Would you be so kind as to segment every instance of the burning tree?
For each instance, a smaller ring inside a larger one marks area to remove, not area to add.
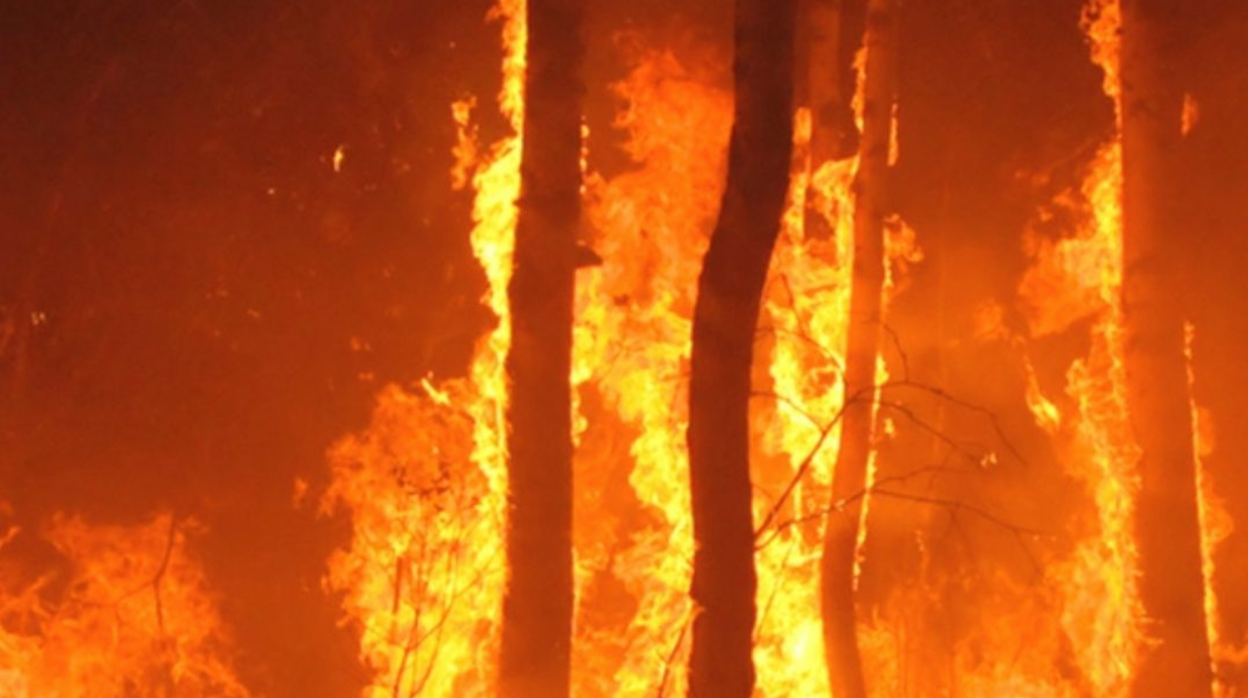
[[[890,213],[887,184],[892,137],[896,44],[896,3],[891,0],[870,0],[867,11],[863,117],[864,125],[859,151],[859,167],[856,183],[852,288],[843,390],[842,433],[831,490],[838,507],[827,519],[822,574],[822,606],[828,670],[833,695],[860,698],[867,695],[858,644],[854,594],[856,561],[862,526],[862,491],[868,486],[867,469],[872,452],[876,408],[876,385],[885,278],[885,219]]]
[[[804,30],[800,44],[805,73],[805,100],[811,113],[810,161],[816,165],[853,156],[857,131],[851,102],[856,90],[856,75],[851,69],[854,50],[861,41],[851,40],[858,23],[853,20],[861,10],[862,0],[802,0],[799,5],[800,25]],[[836,234],[817,202],[821,200],[813,181],[808,181],[807,203],[803,226],[809,236],[827,239]]]
[[[1243,329],[1244,122],[1248,11],[1228,0],[1197,22],[1181,0],[957,0],[735,0],[731,18],[720,0],[583,3],[579,0],[375,1],[361,12],[340,2],[102,3],[29,3],[6,22],[0,227],[8,233],[0,259],[0,698],[364,697],[369,698],[911,698],[934,695],[1045,697],[1237,696],[1245,684],[1244,535],[1231,532],[1246,507],[1214,498],[1201,455],[1233,462],[1244,450]],[[1023,441],[1009,455],[985,444],[985,415]],[[914,233],[934,259],[899,282]],[[1232,468],[1216,473],[1226,496],[1244,492],[1248,479]],[[1178,266],[1203,245],[1204,259],[1186,277]],[[335,521],[311,522],[313,500]]]
[[[569,693],[573,596],[572,525],[573,509],[571,380],[576,249],[581,190],[581,146],[579,0],[527,0],[528,31],[521,194],[515,238],[514,269],[508,293],[512,316],[512,341],[506,364],[510,385],[507,439],[509,455],[509,514],[507,536],[508,585],[503,604],[499,694],[504,698],[566,697]]]
[[[1176,0],[1122,0],[1121,88],[1123,305],[1126,378],[1130,424],[1139,448],[1140,491],[1136,508],[1141,570],[1140,597],[1149,622],[1145,632],[1149,636],[1133,686],[1133,696],[1210,695],[1212,672],[1206,622],[1196,464],[1184,332],[1185,312],[1173,287],[1176,277],[1168,250],[1180,223],[1172,197],[1176,188],[1177,154],[1182,138],[1183,99],[1175,69],[1182,4]]]

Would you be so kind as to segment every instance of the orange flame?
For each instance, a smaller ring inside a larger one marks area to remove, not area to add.
[[[769,530],[762,530],[757,554],[759,615],[754,654],[759,684],[771,695],[826,695],[828,690],[821,619],[818,614],[823,511],[829,507],[832,476],[839,444],[839,427],[830,426],[843,403],[842,371],[847,340],[853,240],[853,182],[857,169],[857,158],[825,163],[810,163],[811,114],[804,108],[796,116],[795,143],[799,163],[791,177],[789,204],[774,255],[763,309],[770,348],[768,375],[776,399],[754,407],[755,422],[759,427],[762,470],[755,466],[757,525],[769,524]],[[825,218],[833,235],[824,240],[805,236],[804,225],[808,205]],[[774,513],[779,498],[809,457],[811,462],[801,480],[796,482],[782,512]]]
[[[0,589],[0,695],[13,698],[129,698],[136,695],[174,695],[192,698],[245,698],[251,694],[242,686],[225,657],[228,638],[198,561],[187,551],[188,537],[203,530],[194,521],[175,521],[166,513],[138,526],[95,526],[78,519],[57,515],[42,536],[67,561],[64,571],[47,573],[23,584],[6,563]],[[12,527],[0,539],[0,554],[20,533]]]
[[[1122,314],[1120,295],[1122,280],[1122,149],[1120,135],[1102,147],[1090,167],[1075,203],[1068,196],[1057,204],[1081,208],[1085,223],[1072,238],[1033,244],[1035,263],[1019,290],[1028,308],[1033,337],[1060,331],[1082,317],[1094,316],[1089,355],[1073,363],[1067,375],[1067,392],[1072,404],[1063,413],[1035,388],[1028,400],[1040,424],[1059,437],[1067,471],[1087,487],[1095,508],[1095,523],[1065,562],[1054,565],[1048,572],[1063,601],[1062,626],[1075,652],[1075,662],[1097,695],[1123,695],[1135,666],[1142,639],[1140,624],[1142,609],[1137,590],[1138,561],[1132,526],[1138,478],[1135,468],[1139,452],[1127,424]],[[1120,12],[1116,0],[1094,0],[1085,9],[1083,25],[1091,43],[1092,57],[1105,73],[1104,87],[1121,119],[1119,55]]]
[[[1219,609],[1219,599],[1215,586],[1217,571],[1215,556],[1219,547],[1234,531],[1234,523],[1222,498],[1217,493],[1214,482],[1204,463],[1215,447],[1215,434],[1210,414],[1196,403],[1194,395],[1195,376],[1193,347],[1196,331],[1192,323],[1185,325],[1185,354],[1187,361],[1189,389],[1192,395],[1191,410],[1193,429],[1199,523],[1201,532],[1202,571],[1204,579],[1204,597],[1207,637],[1209,642],[1214,680],[1214,695],[1218,698],[1228,698],[1234,695],[1234,689],[1226,683],[1222,675],[1221,666],[1248,663],[1248,641],[1237,648],[1225,634]]]
[[[632,463],[626,479],[644,514],[609,531],[586,519],[598,515],[591,505],[603,493],[580,485],[577,560],[582,599],[593,596],[587,587],[595,576],[607,575],[636,606],[629,615],[609,622],[592,622],[583,613],[575,642],[574,673],[577,695],[633,697],[685,693],[684,630],[691,609],[688,596],[693,548],[685,438],[687,423],[687,369],[696,278],[722,192],[732,99],[696,68],[683,64],[674,54],[649,52],[615,89],[628,103],[616,124],[629,135],[625,149],[637,167],[609,181],[590,179],[588,216],[603,265],[582,270],[578,279],[574,378],[579,385],[593,385],[612,417],[626,431]],[[578,471],[603,473],[619,466],[610,462],[585,462]],[[601,482],[601,475],[585,474],[583,482]]]
[[[854,232],[855,181],[859,158],[813,163],[809,152],[812,124],[810,110],[802,108],[795,115],[795,166],[791,176],[788,205],[773,258],[764,311],[769,359],[766,370],[774,395],[767,406],[755,406],[753,421],[760,437],[754,475],[756,525],[762,529],[756,560],[759,582],[758,609],[754,656],[760,688],[766,696],[817,696],[828,694],[823,635],[818,610],[824,512],[837,503],[828,501],[841,433],[835,418],[843,406],[842,370],[847,349]],[[894,215],[886,221],[885,305],[896,293],[906,265],[922,260],[913,231]],[[858,629],[870,661],[879,666],[894,660],[892,648],[870,624]],[[807,235],[805,224],[808,209],[823,217],[832,233],[826,240]],[[861,129],[865,51],[856,60],[858,83],[853,108]],[[864,493],[858,544],[860,553],[865,543],[870,496]],[[883,385],[889,378],[882,355],[877,361],[876,384]],[[876,455],[873,451],[868,468],[867,491],[875,480]],[[895,161],[898,150],[894,119],[889,160]]]
[[[505,415],[508,396],[504,364],[511,339],[507,287],[510,278],[519,191],[527,31],[524,0],[500,0],[489,16],[502,22],[504,81],[498,102],[514,133],[480,155],[470,117],[472,100],[454,104],[451,111],[459,130],[451,183],[465,187],[470,170],[475,194],[471,245],[489,284],[482,302],[498,317],[498,325],[479,342],[469,376],[415,393],[393,386],[381,391],[370,428],[335,445],[329,452],[334,481],[323,502],[323,510],[347,509],[353,517],[353,538],[350,549],[337,552],[330,561],[327,585],[345,593],[344,609],[361,630],[361,660],[375,673],[366,698],[415,694],[451,698],[493,695],[499,614],[505,579],[503,548],[507,488]]]
[[[697,272],[722,192],[732,99],[711,70],[684,63],[672,53],[649,51],[616,88],[628,106],[618,119],[634,169],[609,180],[586,173],[586,217],[601,264],[578,271],[573,381],[577,388],[576,622],[572,684],[578,698],[683,694],[692,533],[685,442],[689,337]],[[502,583],[502,532],[506,481],[503,418],[507,396],[502,366],[509,340],[506,294],[519,183],[519,135],[480,153],[467,100],[452,108],[460,132],[452,180],[476,190],[472,245],[491,285],[483,301],[499,316],[499,325],[480,342],[469,377],[411,391],[391,387],[381,394],[371,428],[336,445],[330,454],[336,478],[325,505],[350,508],[356,529],[352,547],[332,560],[329,584],[345,592],[347,613],[362,627],[361,656],[378,678],[366,695],[483,696],[492,689]],[[1030,242],[1035,263],[1020,289],[1036,337],[1093,317],[1091,350],[1067,372],[1067,401],[1050,401],[1033,375],[1026,396],[1043,427],[1059,439],[1068,471],[1086,485],[1094,514],[1073,553],[1048,570],[1046,584],[1021,605],[1008,579],[986,594],[985,609],[1013,610],[1010,619],[1029,619],[1044,647],[1070,646],[1082,681],[1062,676],[1047,657],[1022,663],[997,648],[1018,646],[1010,623],[989,623],[957,646],[959,686],[974,695],[1045,696],[1122,695],[1141,641],[1131,522],[1136,448],[1126,429],[1121,326],[1121,147],[1117,139],[1100,150],[1081,189],[1058,203],[1083,212],[1086,224],[1068,240]],[[756,521],[760,527],[758,619],[754,657],[760,696],[816,696],[828,693],[818,609],[819,554],[839,434],[828,426],[839,410],[849,302],[855,160],[814,164],[809,159],[810,115],[797,112],[795,172],[765,300],[758,378],[771,397],[753,404]],[[858,630],[877,693],[903,690],[902,640],[906,609],[932,603],[931,590],[914,589]],[[507,1],[499,5],[508,50],[503,108],[517,134],[521,129],[523,4]],[[1090,6],[1085,24],[1111,90],[1117,90],[1117,5],[1105,0]],[[897,293],[897,271],[918,260],[913,232],[896,219],[889,221],[887,296]],[[806,236],[803,217],[811,206],[826,217],[832,237]],[[810,465],[780,505],[780,497],[809,455]],[[888,380],[882,360],[876,377]]]

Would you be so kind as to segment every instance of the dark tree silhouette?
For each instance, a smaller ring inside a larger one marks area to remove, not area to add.
[[[855,88],[852,61],[854,50],[860,43],[855,37],[855,16],[861,20],[861,0],[800,0],[800,24],[804,33],[802,43],[802,61],[805,74],[805,102],[811,110],[812,124],[810,148],[811,175],[826,162],[843,159],[854,154],[856,134],[851,103]],[[807,197],[804,228],[808,237],[827,238],[833,234],[827,218],[817,205],[821,198],[812,195]],[[816,186],[812,178],[810,187]]]
[[[508,444],[510,456],[510,511],[507,539],[508,584],[503,607],[499,689],[503,698],[561,698],[569,695],[571,629],[573,609],[571,388],[570,383],[576,241],[580,215],[581,80],[580,0],[529,0],[525,121],[522,160],[522,190],[516,236],[514,272],[509,291],[514,335],[506,366],[511,383]]]
[[[735,118],[730,145],[727,181],[720,212],[700,276],[692,336],[689,444],[694,531],[696,546],[691,596],[696,605],[690,664],[690,695],[696,698],[750,698],[755,678],[751,654],[756,584],[750,478],[748,416],[753,345],[763,289],[784,206],[792,146],[793,40],[797,0],[737,0],[735,4]]]
[[[874,431],[874,400],[875,374],[882,324],[882,296],[884,281],[884,221],[889,207],[887,186],[896,64],[896,0],[870,0],[867,8],[864,126],[860,145],[854,223],[854,246],[850,316],[844,387],[845,402],[841,439],[833,480],[833,499],[846,503],[828,516],[822,565],[822,605],[825,644],[831,691],[838,698],[865,698],[866,692],[856,632],[854,569],[862,508],[859,493],[864,490]]]
[[[1130,424],[1142,452],[1139,464],[1141,488],[1137,505],[1137,529],[1141,565],[1140,594],[1149,623],[1146,633],[1154,643],[1147,643],[1131,693],[1139,698],[1182,695],[1197,698],[1210,695],[1212,675],[1204,609],[1201,546],[1189,391],[1184,343],[1184,312],[1174,287],[1177,277],[1167,250],[1174,244],[1166,242],[1179,228],[1173,200],[1178,183],[1174,177],[1181,140],[1182,94],[1175,71],[1182,0],[1122,0],[1123,231],[1125,356]]]

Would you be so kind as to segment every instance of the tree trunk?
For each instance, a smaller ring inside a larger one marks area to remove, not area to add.
[[[1146,644],[1132,692],[1137,698],[1170,696],[1207,697],[1211,692],[1212,670],[1205,622],[1201,548],[1189,391],[1184,350],[1184,314],[1172,285],[1177,277],[1170,265],[1175,227],[1174,207],[1176,156],[1181,140],[1181,92],[1172,71],[1176,61],[1175,31],[1182,0],[1123,0],[1122,76],[1123,120],[1123,219],[1125,358],[1130,424],[1142,453],[1139,465],[1141,487],[1136,512],[1141,572],[1140,594],[1148,620]]]
[[[812,117],[811,155],[815,167],[827,161],[845,158],[853,152],[846,145],[846,139],[853,129],[852,114],[850,106],[853,90],[852,82],[842,69],[841,52],[843,45],[841,38],[841,0],[804,0],[803,7],[804,23],[807,34],[807,58],[806,65],[809,105]]]
[[[856,88],[852,66],[855,41],[848,41],[854,23],[850,15],[857,0],[804,0],[802,6],[802,21],[806,34],[805,46],[806,100],[811,111],[812,125],[810,148],[810,175],[815,174],[824,163],[850,157],[857,148],[857,134],[851,103]],[[805,235],[810,238],[827,239],[835,235],[829,220],[820,207],[821,197],[814,195],[815,182],[812,175],[804,220]]]
[[[701,272],[692,333],[689,445],[693,522],[696,547],[691,595],[696,606],[690,663],[690,696],[697,698],[750,698],[753,688],[752,637],[755,614],[756,582],[748,441],[751,362],[761,297],[784,206],[792,145],[793,40],[797,0],[736,0],[735,117],[730,146],[727,181],[720,213]]]
[[[854,223],[854,248],[850,316],[844,387],[845,402],[841,438],[833,480],[833,500],[849,502],[828,517],[822,566],[822,607],[825,644],[831,691],[836,698],[865,698],[866,690],[856,632],[854,569],[860,525],[862,497],[873,440],[875,375],[882,323],[882,297],[884,281],[884,219],[888,211],[887,190],[895,73],[896,0],[871,0],[867,9],[864,126],[861,140]]]
[[[509,521],[507,535],[508,585],[503,605],[499,690],[501,698],[565,698],[569,695],[573,584],[572,553],[572,426],[570,381],[576,241],[580,215],[581,82],[578,73],[581,61],[579,0],[528,0],[528,44],[521,198],[517,225],[513,275],[509,290],[513,329],[507,368],[511,384],[509,414]]]

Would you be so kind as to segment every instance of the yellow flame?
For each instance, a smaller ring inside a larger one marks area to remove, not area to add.
[[[1234,523],[1222,498],[1217,494],[1213,480],[1205,465],[1205,459],[1212,453],[1215,446],[1213,426],[1208,412],[1197,404],[1194,397],[1195,379],[1193,345],[1195,337],[1195,326],[1188,322],[1185,326],[1185,347],[1193,432],[1193,452],[1196,469],[1196,487],[1199,521],[1201,533],[1202,570],[1204,581],[1204,599],[1207,637],[1211,652],[1211,659],[1214,678],[1214,695],[1219,698],[1228,698],[1234,695],[1234,687],[1225,682],[1220,664],[1238,664],[1248,661],[1248,643],[1240,647],[1234,646],[1224,632],[1219,607],[1219,599],[1215,586],[1217,571],[1215,556],[1219,547],[1234,531]]]
[[[626,481],[642,512],[619,520],[606,520],[593,504],[606,494],[591,483],[607,483],[619,453],[585,463],[596,454],[580,453],[577,565],[582,607],[574,647],[574,681],[578,696],[634,698],[684,694],[690,574],[693,548],[685,438],[687,423],[687,367],[696,279],[722,192],[732,98],[725,91],[708,86],[712,81],[668,52],[648,52],[616,90],[627,103],[616,124],[628,135],[625,149],[636,167],[609,181],[591,177],[587,214],[603,264],[581,270],[578,279],[573,379],[598,391],[606,415],[598,415],[620,432],[632,461]],[[588,588],[594,578],[605,579],[628,601],[610,603],[605,613],[590,613],[595,598]],[[621,615],[620,603],[632,611]]]
[[[168,513],[136,526],[91,525],[77,518],[56,515],[42,536],[66,560],[68,572],[31,576],[26,584],[8,573],[0,580],[0,694],[9,698],[129,698],[136,695],[218,696],[222,698],[245,698],[251,694],[241,685],[226,659],[229,640],[198,561],[188,551],[188,536],[203,530],[193,521],[174,522]],[[0,558],[6,557],[4,549],[19,533],[11,528],[0,539]],[[17,569],[15,560],[0,559],[7,573]]]
[[[1035,263],[1019,290],[1028,308],[1033,337],[1060,331],[1082,317],[1094,316],[1089,354],[1072,365],[1067,373],[1067,392],[1072,405],[1064,414],[1041,394],[1033,378],[1027,399],[1042,427],[1057,433],[1066,471],[1086,485],[1094,505],[1095,523],[1067,559],[1050,567],[1048,575],[1062,600],[1062,626],[1075,652],[1075,663],[1098,696],[1123,696],[1135,667],[1142,640],[1140,624],[1142,609],[1137,587],[1138,562],[1133,530],[1134,501],[1138,487],[1136,464],[1139,452],[1127,424],[1122,311],[1120,300],[1122,280],[1122,139],[1117,135],[1096,154],[1077,196],[1063,198],[1056,203],[1082,212],[1085,222],[1074,236],[1056,241],[1032,242]],[[1093,60],[1104,70],[1104,88],[1121,119],[1119,53],[1120,12],[1116,0],[1092,0],[1084,10],[1083,25],[1090,41]]]
[[[471,175],[480,157],[478,146],[477,131],[472,121],[472,112],[476,106],[476,98],[469,97],[452,103],[452,117],[456,127],[456,141],[452,151],[454,162],[451,172],[452,188],[457,191],[464,189],[471,181]]]
[[[344,609],[360,629],[360,658],[375,676],[362,695],[372,698],[417,694],[437,698],[471,698],[492,695],[496,673],[499,613],[505,581],[503,553],[507,482],[506,424],[507,390],[505,364],[511,333],[507,291],[511,271],[520,181],[527,30],[524,0],[499,0],[489,16],[502,22],[504,80],[498,103],[513,132],[482,155],[475,141],[476,130],[471,121],[472,99],[455,103],[451,108],[458,132],[451,183],[459,189],[471,181],[475,194],[471,246],[489,284],[482,301],[497,317],[498,325],[478,342],[469,377],[436,386],[426,379],[420,394],[390,386],[379,394],[371,425],[364,432],[342,439],[329,452],[334,481],[323,503],[324,510],[349,510],[354,525],[351,547],[335,554],[329,564],[328,586],[345,592]]]
[[[768,530],[762,532],[756,558],[759,582],[757,623],[754,654],[759,686],[770,696],[812,696],[828,694],[818,585],[823,536],[822,514],[830,505],[831,482],[839,443],[839,426],[826,431],[843,404],[842,372],[847,341],[853,246],[853,184],[858,159],[813,164],[809,157],[810,111],[802,108],[796,115],[795,142],[797,165],[791,177],[788,205],[773,258],[764,304],[764,317],[770,354],[767,369],[775,399],[755,406],[754,421],[761,426],[760,452],[754,471],[756,526],[770,520]],[[825,239],[806,236],[804,225],[808,208],[823,216],[833,234]],[[811,463],[780,512],[772,514],[780,497],[809,456]]]
[[[843,406],[843,369],[847,349],[854,246],[854,185],[859,158],[813,163],[809,153],[812,119],[808,109],[797,110],[794,129],[795,165],[791,176],[788,204],[774,255],[764,304],[768,376],[774,398],[753,411],[760,444],[754,469],[756,525],[764,526],[757,555],[759,620],[756,628],[754,657],[760,689],[765,696],[822,696],[828,693],[822,626],[817,610],[820,606],[819,585],[825,511],[836,503],[830,501],[831,483],[840,441],[840,429],[833,421]],[[886,221],[884,306],[898,292],[901,271],[922,259],[912,230],[894,215]],[[871,640],[879,634],[867,623],[858,629],[869,661],[880,665],[893,655],[892,647]],[[861,554],[868,532],[869,495],[863,495],[854,583],[861,571]],[[853,104],[857,124],[862,126],[864,51],[855,60],[858,81]],[[824,240],[807,234],[805,224],[808,210],[822,216],[832,234]],[[876,384],[885,384],[889,377],[882,354],[877,361]],[[873,449],[868,465],[867,488],[875,482],[877,455]],[[891,159],[896,161],[897,145],[894,121],[890,146]],[[794,483],[785,503],[777,499]],[[809,465],[799,480],[794,480],[809,457]],[[878,393],[872,410],[879,412]]]

